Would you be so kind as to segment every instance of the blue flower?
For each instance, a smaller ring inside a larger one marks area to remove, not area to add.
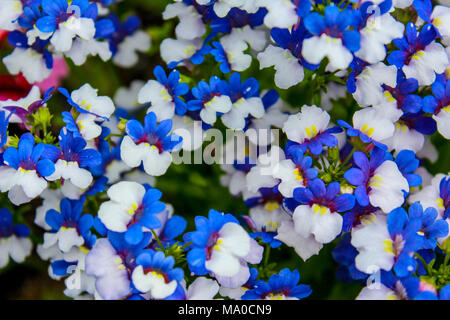
[[[187,109],[190,111],[197,111],[205,107],[206,103],[210,102],[215,97],[225,95],[230,96],[230,89],[227,82],[224,80],[222,80],[215,76],[210,79],[209,85],[206,81],[200,81],[197,86],[191,89],[194,99],[189,100],[187,104]]]
[[[397,103],[397,108],[407,112],[413,113],[417,113],[421,111],[424,104],[423,98],[418,95],[412,94],[414,92],[418,89],[418,81],[413,78],[406,78],[404,72],[398,69],[397,76],[397,84],[395,88],[390,87],[384,84],[382,86],[385,91],[385,96],[389,93],[392,97]]]
[[[8,166],[17,170],[29,171],[30,170],[35,170],[40,176],[45,177],[50,176],[55,170],[54,163],[50,160],[43,157],[46,151],[53,147],[46,144],[40,143],[35,146],[35,140],[32,134],[26,133],[21,136],[17,149],[13,147],[8,147],[3,154],[4,162]]]
[[[417,264],[414,258],[414,253],[422,247],[423,243],[423,237],[418,234],[422,226],[422,220],[410,217],[409,217],[407,213],[403,208],[400,207],[390,212],[387,218],[387,225],[390,236],[392,240],[392,251],[395,256],[395,263],[393,269],[398,277],[406,277],[414,273],[417,267]]]
[[[450,79],[446,79],[445,75],[437,75],[435,81],[431,87],[433,95],[429,95],[423,98],[423,111],[429,113],[434,114],[438,114],[442,110],[446,110],[450,104]]]
[[[70,6],[73,10],[69,10],[69,4],[67,0],[42,0],[42,5],[43,11],[46,15],[36,21],[36,26],[40,31],[45,33],[54,32],[58,27],[59,23],[66,21],[72,16],[76,14],[80,17],[85,17],[90,18],[94,21],[97,17],[97,5],[94,3],[90,4],[88,0],[75,0],[71,1]],[[78,10],[73,9],[77,7]]]
[[[175,260],[172,256],[166,257],[163,252],[146,249],[136,257],[136,267],[132,274],[133,283],[136,288],[143,293],[149,292],[154,299],[163,299],[168,297],[175,292],[177,287],[184,277],[184,271],[180,268],[174,268]]]
[[[167,246],[171,246],[172,245],[176,242],[175,239],[176,238],[182,234],[185,230],[186,229],[187,223],[185,219],[179,216],[172,216],[172,217],[168,219],[164,225],[160,234],[159,237],[162,243],[163,243]]]
[[[319,65],[310,64],[304,59],[301,53],[304,40],[311,37],[311,35],[306,29],[302,20],[300,24],[291,30],[285,29],[275,28],[271,29],[270,34],[274,42],[278,44],[281,48],[289,50],[295,58],[296,57],[299,61],[299,63],[310,70],[314,70],[318,68]]]
[[[426,116],[423,111],[416,113],[404,113],[397,122],[400,124],[405,124],[408,128],[413,129],[425,135],[431,135],[436,132],[437,128],[436,121],[432,117]],[[424,98],[424,108],[427,104]]]
[[[338,7],[334,5],[330,5],[325,8],[325,14],[323,16],[316,12],[312,12],[305,16],[304,21],[305,26],[308,31],[317,36],[319,36],[324,33],[333,38],[341,38],[345,47],[352,52],[358,51],[360,47],[360,36],[358,32],[354,30],[348,30],[348,28],[354,25],[354,14],[352,10],[347,9],[340,11]]]
[[[263,8],[259,8],[257,12],[253,13],[248,13],[247,11],[238,9],[239,8],[233,7],[229,12],[226,17],[220,18],[215,15],[211,20],[210,25],[213,32],[220,33],[229,33],[234,28],[240,28],[246,26],[257,27],[263,24],[264,18],[267,13],[267,9]]]
[[[373,175],[375,170],[379,167],[384,160],[386,160],[387,154],[381,149],[377,148],[372,151],[370,158],[370,162],[367,156],[363,152],[359,151],[354,152],[353,157],[354,162],[356,167],[351,168],[344,174],[344,178],[352,185],[357,186],[354,193],[357,201],[361,206],[369,206],[369,195],[368,197],[369,188],[368,184],[370,179]]]
[[[108,19],[112,22],[113,28],[113,32],[108,34],[106,37],[109,43],[109,47],[113,55],[114,56],[118,51],[119,46],[127,36],[130,36],[137,31],[141,24],[141,20],[137,16],[133,15],[129,16],[122,24],[118,17],[114,14],[109,14]]]
[[[421,222],[421,227],[419,233],[423,238],[422,249],[435,249],[437,245],[437,239],[442,238],[448,235],[449,229],[448,225],[446,221],[442,219],[438,219],[438,214],[437,210],[431,207],[423,210],[422,206],[419,202],[415,202],[410,206],[409,211],[409,219],[419,219]]]
[[[208,218],[201,216],[197,216],[195,219],[196,231],[186,233],[183,237],[185,242],[192,242],[187,255],[187,260],[190,270],[197,275],[204,275],[209,272],[205,267],[205,262],[210,256],[218,237],[218,233],[225,224],[230,222],[238,224],[238,220],[231,214],[223,214],[215,210],[210,210]]]
[[[28,45],[28,38],[25,34],[17,30],[15,30],[8,33],[8,42],[13,46],[18,48],[27,49],[31,49],[35,51],[40,54],[42,54],[46,65],[46,69],[53,69],[53,56],[46,48],[50,40],[42,40],[38,38],[36,40],[32,45]]]
[[[364,280],[369,276],[356,268],[355,263],[355,257],[359,254],[355,247],[352,246],[350,242],[351,240],[351,233],[346,233],[341,239],[335,248],[332,252],[333,257],[336,262],[338,262],[339,266],[338,270],[336,275],[339,280],[346,282],[351,282],[357,280]]]
[[[365,133],[364,133],[360,130],[353,127],[350,124],[343,120],[338,120],[337,123],[342,127],[347,129],[347,135],[350,137],[359,137],[362,142],[365,143],[369,144],[371,143],[376,147],[383,150],[387,150],[387,146],[371,138]]]
[[[396,50],[390,53],[387,59],[390,64],[395,66],[400,69],[406,64],[409,64],[410,59],[419,51],[424,49],[427,46],[435,39],[437,35],[436,30],[431,24],[427,24],[422,27],[418,35],[416,27],[413,22],[409,22],[406,27],[405,35],[401,38],[393,40],[393,43],[401,50]]]
[[[290,271],[287,267],[279,272],[279,274],[275,274],[270,277],[268,282],[262,281],[255,281],[255,288],[247,291],[245,293],[242,297],[243,300],[257,300],[261,299],[276,300],[280,300],[290,298],[302,299],[308,297],[312,292],[310,286],[306,285],[298,285],[300,278],[299,270]]]
[[[304,153],[298,148],[291,148],[286,150],[286,154],[287,158],[292,160],[296,167],[300,172],[305,185],[310,181],[314,179],[319,175],[317,169],[312,167],[313,162],[311,156],[304,156]]]
[[[410,187],[419,187],[422,183],[422,179],[419,175],[414,173],[419,166],[420,162],[416,157],[414,152],[410,150],[401,150],[395,158],[395,162],[403,176],[407,179]]]
[[[387,272],[381,269],[380,280],[381,284],[392,290],[395,295],[395,297],[389,296],[385,298],[392,298],[401,300],[405,300],[414,299],[418,292],[420,283],[420,279],[416,277],[403,277],[396,275],[391,271]]]
[[[331,212],[342,212],[347,211],[353,208],[355,203],[355,197],[351,194],[340,194],[340,183],[335,181],[330,183],[326,186],[324,182],[318,178],[309,182],[307,188],[300,187],[294,190],[294,198],[298,203],[313,206],[311,205],[317,204],[329,208]]]
[[[168,135],[172,128],[172,120],[168,119],[161,121],[158,125],[157,122],[156,116],[152,111],[146,115],[144,122],[144,127],[138,120],[131,120],[126,123],[126,132],[133,140],[136,144],[147,143],[158,149],[160,153],[166,151],[173,151],[182,144],[182,138],[176,135]]]
[[[143,228],[150,229],[157,229],[162,226],[161,222],[157,215],[159,213],[166,209],[166,205],[162,202],[158,200],[163,196],[160,190],[146,186],[146,192],[143,198],[140,206],[136,209],[132,219],[128,224],[128,229],[125,233],[124,237],[125,241],[131,245],[134,245],[142,241],[144,234]]]
[[[28,237],[30,233],[30,229],[26,225],[22,224],[13,224],[13,218],[11,213],[7,208],[2,208],[0,211],[0,239],[5,239],[10,237],[14,235],[21,238]]]
[[[324,146],[329,147],[334,147],[338,145],[338,140],[334,134],[342,132],[342,128],[335,126],[317,134],[317,135],[310,139],[305,139],[304,143],[299,143],[289,140],[287,142],[285,148],[287,153],[294,153],[297,148],[301,153],[305,153],[308,149],[313,155],[319,155],[324,151]]]
[[[180,75],[179,71],[175,70],[171,71],[168,77],[161,66],[156,66],[154,70],[154,74],[158,82],[165,87],[175,103],[175,113],[178,115],[184,115],[186,112],[186,104],[180,97],[184,95],[189,91],[189,86],[185,83],[180,83]]]
[[[85,198],[83,197],[79,200],[72,200],[65,198],[61,200],[60,205],[60,212],[53,209],[47,211],[45,219],[47,223],[51,228],[51,232],[55,233],[62,229],[67,229],[71,228],[76,229],[79,235],[82,236],[87,235],[93,225],[94,220],[92,215],[88,214],[82,214],[83,209],[85,202]]]
[[[229,61],[226,53],[221,43],[217,41],[213,41],[212,46],[213,44],[214,50],[213,48],[210,52],[214,57],[216,61],[220,64],[220,69],[224,74],[231,72],[231,65]]]
[[[67,162],[77,162],[80,168],[89,168],[97,166],[101,164],[102,160],[101,155],[96,149],[86,148],[87,144],[85,140],[81,137],[77,137],[71,132],[64,128],[60,130],[59,140],[60,150],[56,147],[49,147],[43,157],[47,159],[51,159],[55,163],[59,158]]]

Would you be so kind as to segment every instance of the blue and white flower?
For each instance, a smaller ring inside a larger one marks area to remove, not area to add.
[[[4,267],[8,264],[10,256],[16,263],[22,263],[25,259],[25,258],[31,254],[32,247],[32,243],[28,236],[30,232],[29,228],[22,224],[18,224],[14,225],[12,219],[12,214],[8,209],[2,208],[0,211],[0,268]]]
[[[182,142],[182,138],[178,136],[169,134],[172,128],[172,121],[169,119],[164,120],[157,124],[157,119],[155,114],[152,112],[146,115],[144,126],[136,120],[131,120],[127,122],[126,129],[127,134],[124,138],[120,147],[122,160],[129,166],[133,168],[138,167],[142,163],[146,173],[153,176],[159,176],[165,173],[172,161],[172,157],[171,152],[180,149]]]

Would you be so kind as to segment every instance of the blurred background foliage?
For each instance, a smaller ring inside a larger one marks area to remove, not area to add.
[[[98,89],[101,95],[113,96],[119,87],[129,85],[133,79],[150,80],[153,76],[153,70],[156,65],[165,65],[158,54],[160,42],[167,37],[174,37],[175,20],[167,21],[162,20],[162,13],[169,0],[127,0],[117,3],[115,11],[123,20],[132,13],[138,15],[142,21],[142,26],[152,37],[152,47],[146,55],[142,55],[138,65],[130,69],[123,69],[110,62],[103,62],[97,57],[90,57],[83,66],[77,67],[67,58],[71,73],[62,83],[69,91],[74,90],[87,83]],[[172,165],[165,175],[157,179],[156,185],[163,193],[163,201],[173,205],[175,214],[182,216],[188,221],[188,230],[193,230],[193,218],[197,215],[207,215],[211,208],[240,215],[248,214],[248,210],[241,198],[233,198],[227,189],[220,184],[220,165]],[[354,299],[363,286],[357,283],[344,283],[336,279],[337,266],[332,257],[331,253],[338,240],[324,246],[320,254],[312,257],[305,263],[292,249],[285,247],[271,250],[270,262],[277,262],[276,271],[286,267],[300,270],[301,282],[312,286],[313,292],[309,299]],[[65,287],[63,282],[50,279],[47,272],[49,263],[40,259],[35,252],[22,264],[17,264],[11,260],[8,266],[0,270],[0,299],[67,299],[63,293]],[[327,79],[316,77],[287,90],[278,90],[282,98],[297,110],[304,104],[320,104],[320,90]],[[31,227],[34,244],[42,242],[42,230],[34,225],[35,208],[41,204],[39,199],[18,208],[12,208],[5,196],[0,196],[0,205],[14,210],[16,222],[23,222]],[[440,157],[435,164],[426,163],[428,170],[433,174],[450,171],[450,145],[436,134],[432,139],[439,152]],[[258,61],[253,61],[251,67],[242,74],[242,78],[255,77],[260,82],[262,90],[275,88],[273,69],[259,70]],[[335,101],[331,114],[333,120],[342,119],[351,122],[351,116],[358,108],[353,99],[349,97]],[[192,73],[184,68],[180,68],[181,73],[196,80],[208,80],[211,75],[221,75],[217,64],[210,55],[201,69],[202,73]],[[54,115],[69,108],[60,95],[56,95],[51,101],[49,107]],[[5,57],[12,49],[5,44],[0,50],[0,57]],[[54,119],[54,129],[55,136],[63,124],[60,119]],[[0,73],[7,73],[4,65],[0,63]],[[228,80],[229,74],[221,76]]]

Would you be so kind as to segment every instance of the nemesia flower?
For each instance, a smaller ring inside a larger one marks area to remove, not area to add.
[[[142,162],[146,173],[150,175],[157,176],[164,174],[170,165],[172,161],[171,151],[176,151],[181,145],[182,141],[181,137],[174,135],[168,135],[172,128],[172,121],[169,119],[164,120],[157,124],[157,119],[155,114],[152,112],[146,115],[144,128],[137,120],[131,120],[127,122],[126,129],[127,134],[121,144],[121,157],[124,162],[131,167],[138,167]]]
[[[151,188],[146,191],[145,187],[135,182],[122,181],[114,185],[108,189],[107,194],[111,200],[103,203],[100,207],[98,215],[105,227],[112,231],[119,232],[125,232],[124,240],[131,245],[135,245],[141,242],[144,236],[144,232],[148,232],[152,229],[156,229],[162,226],[161,222],[156,215],[164,210],[165,206],[162,202],[158,201],[162,194],[159,190]]]
[[[193,232],[185,234],[185,241],[190,241],[193,243],[187,255],[187,261],[192,272],[199,275],[211,273],[222,286],[230,288],[235,288],[244,285],[250,276],[249,269],[247,263],[251,263],[255,264],[260,262],[262,258],[263,248],[256,243],[245,231],[231,214],[224,214],[211,209],[208,219],[200,216],[196,217],[196,224],[197,230]]]
[[[288,269],[283,269],[278,274],[272,275],[267,283],[263,281],[257,281],[255,284],[256,288],[251,290],[246,291],[242,298],[244,300],[257,300],[261,299],[272,300],[300,300],[310,295],[312,291],[308,285],[298,285],[300,278],[298,270],[291,271]]]
[[[17,148],[11,147],[7,148],[3,155],[3,161],[7,166],[0,166],[0,191],[4,192],[8,191],[8,197],[14,204],[19,205],[30,201],[42,193],[47,188],[47,182],[44,178],[51,175],[55,170],[55,165],[51,160],[41,158],[48,146],[42,143],[35,145],[35,138],[29,133],[24,133],[21,137]]]
[[[30,232],[29,228],[22,224],[13,225],[12,216],[11,212],[7,209],[3,208],[0,211],[0,267],[3,267],[7,265],[9,261],[10,256],[15,262],[20,263],[24,261],[26,257],[30,255],[32,248],[32,243],[28,236]]]

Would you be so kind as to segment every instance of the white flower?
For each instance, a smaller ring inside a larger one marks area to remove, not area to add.
[[[284,221],[290,220],[290,218],[282,208],[278,202],[274,201],[270,201],[262,205],[257,206],[250,209],[249,215],[251,219],[252,228],[259,232],[278,232],[277,230]]]
[[[147,103],[151,103],[151,106],[148,108],[147,113],[154,112],[157,117],[159,121],[172,118],[175,112],[175,103],[172,97],[169,92],[164,85],[155,80],[150,80],[140,89],[138,96],[138,102],[142,104]]]
[[[189,116],[182,116],[174,115],[172,121],[173,134],[177,135],[182,137],[182,149],[184,150],[191,151],[196,150],[201,147],[203,142],[204,136],[204,132],[202,128],[202,124],[200,121],[196,121],[192,120]]]
[[[137,52],[144,52],[148,51],[151,45],[151,39],[149,35],[145,32],[141,30],[138,30],[131,35],[126,37],[118,46],[117,51],[113,58],[113,62],[117,65],[121,67],[128,68],[134,66],[138,61],[138,56]]]
[[[361,73],[356,78],[356,90],[353,94],[355,99],[361,107],[367,107],[371,105],[381,105],[381,107],[386,108],[382,104],[385,98],[382,86],[384,84],[395,89],[397,81],[397,68],[394,66],[387,66],[381,62],[376,63],[376,64],[365,67]],[[395,108],[397,107],[395,102]]]
[[[387,271],[391,270],[395,262],[395,255],[393,249],[393,243],[387,227],[387,220],[386,215],[379,213],[366,216],[361,220],[361,224],[353,228],[351,235],[351,244],[357,249],[358,253],[355,259],[355,264],[357,269],[366,273],[371,274],[381,268],[382,269]]]
[[[450,40],[450,9],[448,6],[436,5],[438,6],[434,6],[433,11],[430,17],[431,22],[438,30],[440,34],[446,41]]]
[[[66,52],[71,49],[74,38],[79,37],[85,40],[91,40],[94,38],[96,30],[95,29],[95,24],[93,20],[89,18],[78,17],[73,15],[66,20],[66,21],[59,23],[57,30],[54,33],[50,41],[54,47],[56,51],[62,52]]]
[[[395,292],[381,283],[380,283],[373,284],[373,287],[364,287],[356,298],[355,300],[397,300],[397,296]]]
[[[86,84],[77,90],[76,90],[71,93],[71,97],[74,102],[80,106],[80,108],[85,110],[100,117],[109,118],[115,110],[114,102],[109,97],[105,96],[98,96],[98,89],[93,88],[88,84]]]
[[[99,118],[96,116],[92,114],[88,113],[80,113],[76,120],[76,123],[82,137],[87,141],[89,141],[96,138],[100,136],[102,131],[102,127],[98,124],[96,122]]]
[[[248,26],[243,27],[245,28],[233,28],[230,34],[221,37],[220,42],[227,56],[227,59],[231,69],[237,71],[244,71],[249,67],[252,61],[252,57],[249,55],[244,53],[247,49],[249,45],[253,50],[260,51],[265,47],[266,41],[266,35],[264,31],[259,30],[255,30]]]
[[[297,254],[305,261],[310,258],[310,257],[319,253],[323,246],[323,244],[315,240],[314,235],[310,235],[305,237],[296,232],[293,220],[283,221],[278,229],[278,235],[274,238],[283,242],[288,246],[293,247]]]
[[[76,186],[82,189],[86,189],[93,181],[93,177],[89,170],[79,167],[78,163],[74,161],[67,161],[59,158],[55,164],[55,172],[51,175],[46,178],[50,181],[55,181],[59,179],[69,180]]]
[[[287,198],[292,198],[294,189],[301,187],[306,187],[306,182],[301,172],[297,167],[295,163],[291,159],[287,159],[279,162],[275,167],[273,176],[281,180],[281,182],[278,187],[279,190],[282,195]]]
[[[302,107],[301,112],[290,116],[283,126],[283,130],[286,134],[288,139],[299,143],[303,143],[307,139],[312,139],[323,131],[326,130],[329,124],[330,118],[329,114],[325,111],[315,105],[311,106],[306,106],[306,105]]]
[[[389,150],[396,150],[396,153],[404,149],[411,150],[415,152],[415,153],[422,149],[425,140],[424,135],[414,129],[409,128],[406,124],[402,124],[400,121],[395,123],[395,131],[393,136],[381,142],[388,146]]]
[[[25,170],[20,167],[16,170],[7,166],[2,166],[0,169],[0,192],[4,192],[8,191],[8,197],[11,202],[17,206],[30,201],[41,194],[47,188],[47,182],[44,178],[39,176],[35,170]]]
[[[230,97],[225,95],[219,96],[214,96],[211,100],[204,103],[202,108],[200,112],[200,117],[202,121],[208,124],[213,125],[216,121],[217,117],[217,113],[226,113],[230,111],[233,106]]]
[[[255,0],[217,0],[214,4],[214,11],[218,17],[223,18],[228,14],[231,8],[235,7],[248,12],[249,13],[255,13],[259,8]],[[206,5],[210,3],[210,0],[195,0],[198,4],[202,5]]]
[[[224,125],[231,129],[238,130],[243,130],[245,126],[245,119],[250,115],[256,118],[261,118],[265,115],[265,110],[261,98],[257,97],[253,97],[249,98],[241,98],[232,104],[233,106],[229,112],[221,116],[221,118]]]
[[[219,286],[215,280],[209,279],[205,277],[197,277],[187,290],[186,295],[186,300],[212,300],[216,296],[219,291]]]
[[[170,152],[164,151],[160,153],[157,147],[148,143],[141,143],[137,145],[127,134],[123,140],[120,147],[122,160],[129,166],[134,168],[139,166],[142,162],[146,173],[153,176],[159,176],[165,173],[172,162],[172,156]]]
[[[108,42],[104,41],[99,41],[95,39],[91,39],[87,40],[80,38],[76,38],[73,42],[71,49],[65,53],[65,56],[71,58],[75,65],[79,66],[84,64],[88,56],[93,56],[97,55],[104,61],[108,61],[112,57],[112,53],[110,50]]]
[[[438,159],[438,153],[436,148],[433,144],[428,136],[427,137],[426,135],[424,144],[422,149],[416,153],[416,156],[420,159],[428,159],[431,163],[435,163]]]
[[[404,30],[404,25],[396,20],[388,13],[381,15],[376,15],[370,16],[367,20],[366,26],[360,31],[361,39],[361,48],[354,54],[359,58],[370,63],[375,63],[384,60],[386,53],[385,45],[389,44],[394,39],[402,37]]]
[[[6,30],[8,31],[12,31],[18,28],[17,20],[23,12],[23,5],[21,0],[2,0],[0,3],[0,29]]]
[[[257,244],[239,224],[232,222],[228,222],[218,232],[218,239],[212,251],[210,258],[205,261],[205,266],[207,270],[211,271],[221,284],[226,287],[235,288],[243,285],[248,279],[250,275],[247,262],[254,264],[259,263],[262,258],[263,248]]]
[[[303,41],[302,55],[310,64],[319,64],[327,56],[329,60],[329,70],[332,71],[346,69],[350,64],[353,59],[353,55],[343,44],[341,38],[334,38],[324,33],[319,36],[314,36]]]
[[[197,38],[202,37],[206,30],[203,22],[202,17],[192,5],[188,6],[181,2],[178,3],[168,4],[163,13],[163,19],[166,20],[178,17],[180,21],[175,30],[176,37],[180,39],[192,40]]]
[[[418,192],[412,195],[408,198],[408,202],[412,204],[417,201],[419,201],[423,208],[431,207],[437,210],[437,211],[442,218],[445,210],[444,201],[440,195],[440,183],[442,179],[450,177],[450,175],[438,174],[432,179],[431,184],[426,186]]]
[[[201,38],[193,39],[195,40],[175,39],[167,38],[162,41],[160,49],[161,58],[168,64],[171,62],[176,62],[188,59],[192,57],[202,46],[203,42]]]
[[[117,90],[114,97],[114,101],[117,106],[131,112],[135,111],[140,104],[137,99],[139,91],[145,86],[145,82],[141,80],[133,80],[128,88],[126,87],[122,87]]]
[[[7,238],[0,238],[0,268],[6,267],[9,261],[10,256],[14,261],[18,263],[22,263],[25,259],[25,258],[31,254],[32,246],[32,241],[28,238],[18,237],[14,234]]]
[[[339,213],[331,211],[328,207],[314,203],[312,206],[308,205],[299,205],[295,210],[293,216],[294,226],[297,233],[305,238],[314,235],[315,240],[320,243],[328,243],[335,239],[342,231],[343,218]]]
[[[427,85],[431,85],[435,81],[436,75],[444,73],[449,63],[446,51],[442,45],[434,41],[427,46],[426,46],[424,50],[420,50],[414,53],[409,63],[404,65],[402,69],[405,74],[406,78],[414,78],[418,80],[420,86]]]
[[[36,224],[47,231],[51,230],[51,227],[46,223],[45,218],[47,211],[51,209],[59,210],[60,206],[60,202],[64,197],[60,190],[46,189],[40,196],[43,200],[42,205],[36,209],[36,215],[34,220],[35,224]]]
[[[388,160],[382,163],[374,172],[368,183],[368,187],[370,187],[370,191],[368,193],[370,203],[375,207],[380,207],[383,212],[388,213],[394,209],[402,205],[404,201],[404,192],[409,192],[409,188],[408,181],[403,176],[399,170],[395,162]]]
[[[101,204],[98,214],[99,218],[106,227],[110,230],[118,232],[125,232],[129,223],[133,218],[133,216],[141,204],[146,191],[144,187],[136,182],[123,181],[113,185],[108,189],[107,193],[110,200]]]
[[[274,178],[274,173],[278,163],[285,159],[284,151],[277,146],[273,146],[269,152],[258,157],[257,166],[252,167],[246,178],[248,191],[255,193],[261,188],[266,187],[266,188],[275,186],[279,181],[277,178]]]
[[[26,37],[27,35],[28,40],[27,42],[28,46],[32,46],[38,38],[42,40],[48,40],[53,34],[53,32],[41,32],[34,24],[34,27],[26,32]]]
[[[437,129],[440,134],[445,138],[448,140],[450,139],[450,107],[444,107],[436,114],[432,116],[435,121],[436,121],[437,125]]]
[[[163,299],[171,295],[175,290],[177,286],[177,281],[175,280],[166,283],[166,281],[163,275],[157,271],[145,272],[142,265],[138,265],[133,271],[132,275],[132,279],[135,286],[139,291],[144,292],[151,292],[151,297],[155,299]]]
[[[26,49],[20,48],[15,48],[11,54],[3,58],[3,62],[8,70],[9,73],[15,75],[22,73],[23,75],[29,83],[33,83],[41,81],[49,77],[51,73],[52,69],[47,68],[46,62],[44,58],[44,55],[38,52],[31,48]]]
[[[259,6],[267,8],[268,12],[264,19],[264,23],[267,27],[271,29],[275,27],[280,28],[288,29],[297,23],[299,18],[297,15],[297,9],[292,1],[278,0],[258,0],[257,3]]]
[[[269,67],[274,65],[275,71],[275,83],[279,88],[286,89],[302,81],[304,77],[304,71],[302,66],[297,58],[293,56],[291,52],[287,49],[283,49],[272,45],[269,45],[264,52],[259,53],[257,57],[260,63],[260,67],[261,69]]]
[[[354,113],[353,118],[353,124],[354,128],[358,130],[372,139],[378,142],[389,138],[393,136],[395,129],[394,123],[388,119],[384,117],[382,113],[373,108],[365,108]]]
[[[78,233],[77,229],[73,228],[68,228],[62,227],[55,233],[50,233],[48,232],[44,234],[44,239],[43,248],[47,249],[57,244],[59,249],[63,252],[68,252],[71,248],[76,247],[81,247],[84,243],[84,238]]]

